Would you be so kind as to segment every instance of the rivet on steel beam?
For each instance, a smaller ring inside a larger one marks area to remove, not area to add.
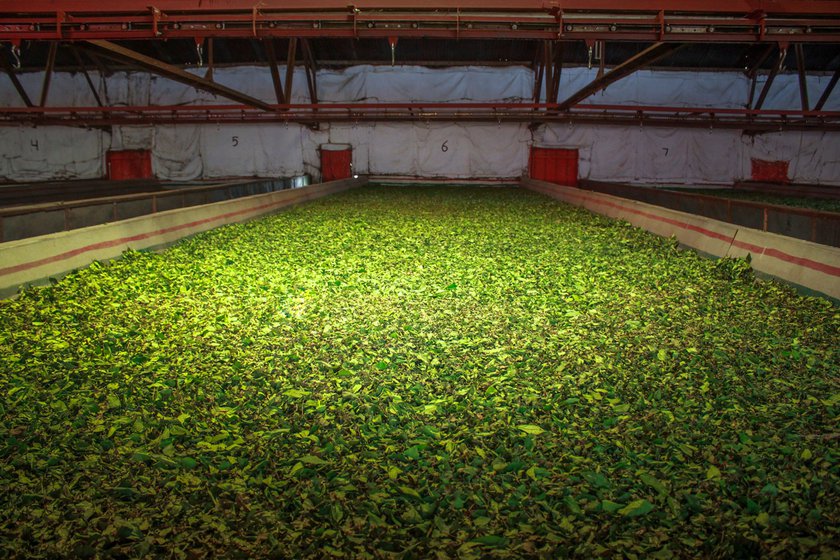
[[[315,29],[317,29],[321,27],[321,24],[318,22],[313,22],[312,27]]]
[[[565,30],[568,32],[570,32],[574,30],[574,26],[570,24],[568,24],[565,26]]]
[[[707,28],[707,32],[712,33],[716,32],[714,26],[710,26]]]
[[[518,26],[515,22],[514,24],[510,24],[512,25],[510,26],[512,30],[517,30],[518,28]]]
[[[413,22],[411,25],[411,26],[413,29],[417,29],[419,26],[420,25],[416,22]]]
[[[371,29],[375,27],[375,23],[373,22],[368,22],[367,24],[367,28]]]
[[[668,33],[672,32],[672,26],[670,25],[666,25],[665,27],[665,31]]]
[[[617,30],[617,26],[614,24],[613,24],[609,26],[609,30],[612,32],[618,31]]]

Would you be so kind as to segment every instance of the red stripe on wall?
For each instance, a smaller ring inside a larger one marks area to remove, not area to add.
[[[737,247],[757,254],[761,254],[800,266],[818,271],[831,276],[840,277],[840,268],[825,263],[802,257],[798,257],[773,248],[763,247],[735,240],[725,235],[697,226],[676,220],[634,209],[614,202],[601,200],[577,193],[568,193],[569,197],[591,202],[595,204],[614,208],[679,227],[683,229],[694,231],[706,236],[731,243]],[[543,189],[547,193],[552,193],[553,189]]]
[[[221,221],[226,219],[251,213],[261,210],[288,204],[290,200],[282,200],[228,213],[217,216],[165,228],[150,232],[92,244],[55,255],[9,267],[0,269],[0,276],[10,274],[69,259],[78,255],[95,250],[113,247],[132,242],[150,238],[181,230],[192,228],[201,225]]]

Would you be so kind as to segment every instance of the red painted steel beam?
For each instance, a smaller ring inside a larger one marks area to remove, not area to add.
[[[576,105],[588,97],[636,71],[661,59],[682,47],[683,45],[663,43],[656,43],[616,67],[608,73],[596,79],[573,94],[559,104],[560,110],[565,110]]]
[[[265,111],[272,111],[273,107],[269,104],[238,91],[205,79],[185,71],[177,67],[160,61],[107,41],[90,41],[90,44],[102,50],[106,56],[130,62],[139,66],[151,72],[185,84],[232,100]]]
[[[452,110],[517,110],[528,111],[536,109],[557,111],[560,105],[549,103],[507,102],[473,102],[459,103],[435,102],[369,103],[335,103],[302,104],[269,105],[273,112],[279,109],[298,110],[355,110],[364,111],[387,110],[439,111]],[[616,111],[669,113],[690,115],[697,114],[775,116],[793,116],[840,117],[840,111],[805,111],[790,109],[758,109],[694,107],[651,105],[581,104],[568,111]],[[34,108],[12,107],[0,107],[0,115],[16,114],[69,113],[108,113],[121,111],[134,113],[153,112],[201,112],[226,111],[237,112],[246,111],[257,112],[254,108],[244,104],[197,104],[195,105],[171,105],[84,107],[74,106]]]
[[[464,0],[456,10],[451,3],[424,4],[397,2],[357,4],[352,11],[345,2],[279,2],[254,4],[234,1],[166,2],[153,8],[133,2],[109,3],[106,9],[94,2],[62,2],[58,13],[55,1],[36,0],[26,5],[25,12],[0,8],[0,40],[88,40],[192,38],[198,34],[204,37],[422,37],[443,38],[594,39],[603,40],[701,42],[751,42],[795,39],[799,42],[840,42],[840,0],[794,1],[740,1],[622,2],[511,2]]]
[[[634,12],[639,11],[656,12],[663,10],[676,12],[744,14],[760,11],[769,14],[840,14],[840,3],[836,0],[669,0],[624,0],[619,3],[613,0],[459,0],[456,5],[462,9],[491,10],[545,11],[553,9],[567,11],[613,11]],[[348,10],[349,5],[363,11],[376,9],[407,10],[422,8],[429,9],[452,9],[454,3],[447,0],[432,0],[421,4],[415,0],[264,0],[258,4],[260,11],[281,10]],[[22,10],[19,4],[16,10],[31,13],[56,12],[58,5],[65,12],[150,12],[148,1],[126,0],[111,1],[105,4],[97,0],[66,0],[59,3],[54,0],[34,0],[27,3]],[[154,7],[163,12],[229,11],[251,11],[254,6],[253,0],[157,0]]]
[[[119,26],[79,29],[63,29],[59,40],[55,30],[38,27],[32,31],[12,29],[30,25],[10,25],[0,19],[0,41],[28,40],[33,41],[57,41],[181,39],[192,39],[197,32],[208,38],[292,38],[333,38],[354,39],[398,37],[403,38],[443,39],[576,40],[598,40],[618,42],[740,43],[773,42],[788,40],[809,44],[840,44],[840,35],[832,30],[840,28],[840,20],[825,23],[823,27],[817,28],[804,22],[784,27],[776,27],[763,34],[757,25],[740,25],[723,31],[711,22],[706,22],[716,31],[705,31],[696,26],[690,29],[673,28],[663,35],[653,26],[610,31],[608,19],[599,25],[580,25],[566,24],[572,29],[562,28],[550,24],[534,27],[518,26],[515,30],[510,23],[464,29],[454,25],[423,28],[353,28],[349,26],[330,28],[257,26],[255,36],[250,28],[226,25],[217,28],[210,24],[183,26],[178,29],[168,29],[156,37],[150,29],[119,30]],[[806,29],[814,29],[809,34]]]
[[[19,125],[23,123],[38,125],[95,126],[151,124],[256,123],[383,122],[544,122],[640,125],[675,127],[739,129],[753,131],[801,130],[840,131],[840,111],[749,110],[722,108],[692,108],[651,106],[581,105],[569,111],[557,111],[557,104],[511,103],[399,103],[369,104],[349,103],[345,104],[299,104],[274,106],[276,111],[266,112],[240,105],[122,107],[0,108],[0,125]]]

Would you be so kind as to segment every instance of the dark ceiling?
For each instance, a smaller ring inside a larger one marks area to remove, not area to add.
[[[396,46],[394,56],[396,64],[436,66],[479,65],[533,65],[543,42],[532,40],[430,39],[400,38]],[[701,70],[742,70],[761,58],[768,46],[754,44],[692,43],[656,63],[655,67],[676,69],[681,68]],[[361,64],[391,64],[391,49],[386,39],[346,39],[321,38],[309,40],[318,67],[343,67]],[[170,39],[171,40],[121,41],[122,45],[167,63],[184,66],[194,66],[199,62],[195,44],[192,40]],[[260,40],[241,38],[215,38],[213,42],[213,59],[216,66],[267,63],[266,49]],[[810,72],[828,72],[840,68],[840,44],[805,44],[804,51],[806,70]],[[47,42],[24,42],[21,51],[22,71],[42,70],[46,63],[49,47]],[[605,44],[605,62],[608,67],[617,65],[648,47],[647,43],[616,42]],[[564,42],[563,63],[572,67],[589,64],[588,48],[583,41]],[[68,43],[63,43],[56,53],[56,69],[76,71],[80,65]],[[284,64],[289,40],[275,39],[277,56]],[[775,61],[775,56],[767,56],[760,68],[770,69]],[[83,64],[93,66],[95,61],[80,50]],[[108,60],[105,67],[110,71],[126,67]],[[791,55],[787,61],[787,68],[795,68],[795,58]],[[205,43],[203,61],[207,65],[209,47]],[[2,48],[0,56],[10,57],[9,49]],[[296,60],[302,61],[302,51],[298,48]]]

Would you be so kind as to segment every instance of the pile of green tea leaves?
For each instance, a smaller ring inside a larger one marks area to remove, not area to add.
[[[777,283],[755,280],[743,261],[707,261],[667,240],[523,190],[508,188],[366,187],[265,218],[204,233],[158,254],[131,252],[109,265],[95,264],[43,289],[28,289],[0,308],[0,555],[13,557],[180,558],[509,558],[834,557],[840,537],[840,478],[838,474],[840,310],[827,300],[802,297]]]
[[[840,212],[840,199],[823,198],[801,197],[727,188],[723,189],[713,189],[669,188],[668,190],[726,198],[786,206],[799,207],[828,212]]]

